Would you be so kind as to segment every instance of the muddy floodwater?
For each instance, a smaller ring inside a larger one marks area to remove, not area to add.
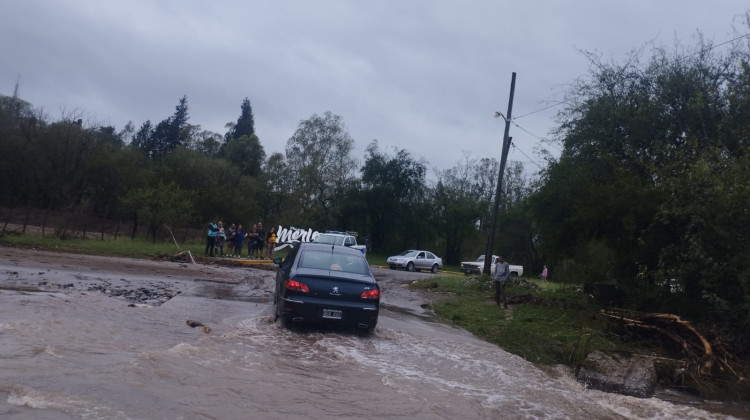
[[[435,322],[419,297],[404,288],[409,282],[432,274],[374,269],[384,294],[379,323],[373,335],[363,338],[349,332],[315,329],[287,330],[272,318],[273,270],[83,256],[0,248],[0,418],[5,419],[507,419],[719,419],[731,417],[703,405],[675,404],[659,398],[640,399],[585,389],[564,368],[541,368],[457,329]],[[187,320],[197,321],[204,326],[189,327]]]

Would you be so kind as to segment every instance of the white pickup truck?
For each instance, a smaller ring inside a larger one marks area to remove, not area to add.
[[[366,245],[357,245],[356,236],[350,232],[327,231],[324,233],[319,233],[312,241],[314,242],[349,247],[360,250],[364,254],[366,254]]]
[[[461,271],[465,274],[479,274],[483,271],[484,267],[485,255],[480,255],[476,261],[466,262],[461,262]],[[523,276],[523,266],[517,265],[513,265],[509,264],[509,268],[511,276]],[[491,264],[491,274],[494,275],[497,261],[499,257],[493,254]]]

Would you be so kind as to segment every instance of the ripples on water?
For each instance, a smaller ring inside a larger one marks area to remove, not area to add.
[[[67,294],[0,290],[0,417],[10,419],[246,419],[326,419],[335,418],[402,419],[589,418],[593,419],[678,418],[714,419],[724,417],[687,406],[678,406],[656,399],[639,399],[587,390],[566,374],[550,375],[519,358],[449,327],[383,313],[374,335],[363,339],[353,334],[312,329],[288,330],[271,321],[270,304],[257,299],[218,300],[187,294],[159,307],[127,307],[127,302],[94,294],[76,293]],[[211,334],[186,326],[185,319],[198,319],[212,328]]]

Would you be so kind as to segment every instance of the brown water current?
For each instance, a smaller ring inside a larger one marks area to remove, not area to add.
[[[204,267],[202,273],[176,263],[153,263],[152,268],[135,270],[118,268],[116,261],[87,272],[85,260],[70,264],[50,264],[0,254],[0,419],[486,419],[509,418],[532,419],[623,419],[637,418],[692,419],[720,419],[728,416],[687,405],[674,404],[655,398],[641,399],[584,389],[562,367],[546,371],[462,331],[421,317],[419,302],[394,291],[397,281],[411,281],[405,277],[382,283],[385,295],[379,324],[372,336],[363,339],[349,332],[307,328],[289,331],[271,317],[274,272],[249,268]],[[137,301],[111,291],[140,288],[174,296],[162,302],[150,295]],[[188,326],[186,320],[197,320],[211,330]],[[402,276],[429,276],[425,273],[398,274]]]

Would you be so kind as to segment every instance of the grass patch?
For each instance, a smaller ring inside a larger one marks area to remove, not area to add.
[[[607,322],[598,315],[599,307],[588,303],[580,288],[575,286],[524,279],[529,283],[538,287],[509,286],[506,290],[511,304],[510,310],[505,310],[494,302],[493,281],[487,276],[441,276],[417,281],[409,287],[428,293],[440,294],[433,307],[436,314],[445,321],[465,329],[480,338],[534,363],[577,366],[588,353],[596,349],[611,350],[622,345],[616,337],[607,335]]]
[[[83,254],[140,258],[151,258],[162,255],[173,255],[183,250],[190,250],[195,257],[203,255],[205,245],[196,243],[180,244],[180,249],[172,242],[153,242],[141,239],[122,238],[115,240],[98,240],[77,238],[61,239],[55,236],[5,234],[0,236],[0,244],[13,247],[34,248],[53,251]]]

